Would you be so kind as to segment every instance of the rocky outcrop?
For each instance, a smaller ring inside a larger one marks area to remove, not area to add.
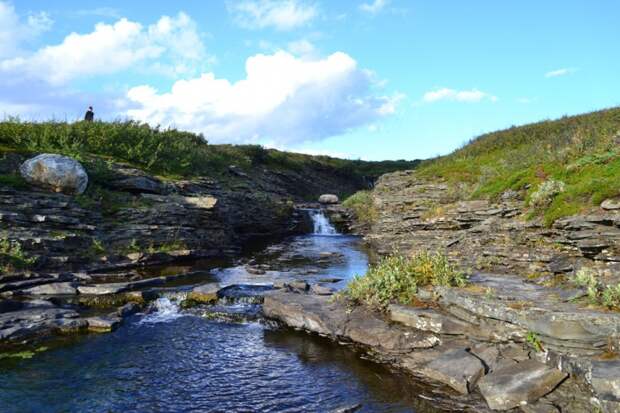
[[[552,277],[570,274],[584,265],[597,269],[603,278],[604,283],[620,282],[620,210],[613,209],[614,201],[604,202],[600,210],[594,210],[587,214],[558,219],[551,227],[546,227],[540,219],[529,219],[522,194],[515,191],[507,191],[496,203],[485,200],[469,200],[459,187],[440,180],[420,177],[412,170],[383,175],[378,181],[372,193],[373,203],[378,217],[364,237],[378,254],[387,254],[396,249],[404,252],[424,250],[441,251],[448,255],[455,264],[468,271],[478,270],[522,275],[543,282]]]
[[[516,407],[526,411],[548,411],[581,412],[599,408],[604,412],[616,412],[620,407],[615,377],[618,373],[618,362],[615,353],[620,345],[620,314],[581,308],[567,300],[575,295],[576,291],[541,287],[527,282],[517,276],[476,274],[467,288],[436,287],[418,292],[417,307],[392,304],[386,314],[377,313],[365,308],[351,305],[344,300],[314,295],[311,287],[303,290],[283,290],[266,295],[264,314],[292,327],[317,333],[341,342],[352,342],[363,346],[379,359],[400,366],[423,380],[439,382],[467,397],[458,399],[476,411],[483,411],[480,402],[494,410],[509,410]]]
[[[81,194],[86,190],[88,183],[88,176],[82,165],[74,159],[56,154],[41,154],[24,162],[20,168],[20,172],[23,178],[33,185],[52,190],[54,192],[62,192],[68,194]]]

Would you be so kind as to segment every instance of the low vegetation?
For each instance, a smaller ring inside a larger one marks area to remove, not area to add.
[[[366,191],[360,191],[347,198],[343,203],[344,206],[353,210],[357,221],[364,224],[371,224],[376,220],[378,212],[373,202],[372,196],[370,191],[364,190]]]
[[[35,259],[27,255],[23,250],[20,243],[17,241],[13,241],[5,237],[0,238],[0,274],[8,273],[17,270],[26,269],[35,263]]]
[[[585,290],[588,299],[591,304],[605,307],[611,309],[620,309],[620,284],[612,285],[606,285],[601,282],[598,277],[596,271],[587,267],[583,267],[577,271],[572,280],[574,285]]]
[[[466,276],[449,263],[447,257],[439,253],[422,252],[415,255],[408,257],[396,253],[384,258],[377,264],[370,267],[366,275],[355,277],[348,285],[344,293],[348,298],[358,303],[369,305],[373,307],[383,309],[392,302],[407,304],[412,301],[419,287],[428,286],[455,286],[460,287],[466,285]]]
[[[507,190],[522,191],[532,209],[532,216],[543,216],[546,224],[550,225],[558,218],[584,211],[593,206],[599,205],[603,200],[620,195],[620,107],[586,114],[547,121],[486,134],[474,139],[460,149],[449,155],[422,162],[417,171],[416,176],[442,179],[456,187],[465,188],[460,192],[473,199],[487,198],[494,200]]]
[[[362,178],[373,178],[385,173],[401,169],[412,169],[419,161],[397,161],[369,162],[358,160],[347,160],[323,156],[313,156],[264,148],[258,145],[210,145],[204,136],[171,128],[165,129],[134,121],[116,122],[24,122],[14,117],[0,122],[0,153],[9,151],[28,153],[52,152],[74,157],[87,162],[94,155],[100,160],[110,160],[129,164],[156,175],[167,177],[211,176],[225,173],[230,165],[235,165],[243,170],[250,170],[258,166],[298,170],[309,165],[331,168],[335,173]],[[105,173],[105,165],[101,164],[101,171]]]

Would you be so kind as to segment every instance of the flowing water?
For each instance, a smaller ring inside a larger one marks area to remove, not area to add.
[[[73,337],[27,360],[9,359],[0,360],[0,412],[292,412],[329,412],[361,404],[360,412],[428,412],[416,397],[415,384],[407,377],[378,364],[363,359],[352,349],[318,337],[285,329],[273,329],[258,321],[228,322],[207,317],[199,311],[180,310],[177,301],[185,294],[176,287],[152,304],[152,312],[132,316],[116,331],[108,334]],[[367,266],[367,258],[357,238],[338,234],[323,215],[316,212],[313,216],[316,234],[299,236],[268,247],[236,266],[213,270],[211,274],[223,282],[261,285],[281,279],[303,279],[340,288],[355,274],[364,272]],[[222,304],[224,311],[246,313],[253,303]]]

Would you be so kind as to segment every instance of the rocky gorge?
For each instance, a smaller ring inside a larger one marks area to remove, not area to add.
[[[0,277],[0,340],[6,349],[38,346],[40,338],[86,331],[96,332],[113,331],[128,317],[148,307],[151,302],[171,293],[167,287],[177,284],[197,285],[181,294],[182,306],[203,308],[221,318],[217,305],[231,300],[263,305],[256,316],[286,326],[308,331],[360,349],[373,360],[390,365],[426,384],[417,397],[432,400],[432,405],[444,411],[620,412],[620,365],[617,358],[620,318],[619,314],[587,303],[587,291],[565,282],[582,267],[597,271],[610,283],[617,282],[617,250],[619,211],[611,198],[598,209],[558,220],[550,227],[528,217],[522,192],[506,192],[498,201],[462,199],[449,183],[417,177],[415,170],[382,175],[371,192],[372,207],[376,209],[376,220],[363,225],[332,196],[323,198],[323,210],[342,231],[360,231],[372,251],[380,256],[396,251],[404,253],[421,250],[441,251],[470,276],[465,288],[435,287],[421,288],[409,305],[392,304],[385,313],[349,302],[335,291],[347,285],[344,279],[313,278],[313,270],[275,283],[267,276],[265,288],[255,288],[265,274],[286,274],[293,262],[306,259],[292,251],[278,258],[279,265],[266,265],[251,260],[245,263],[245,278],[217,284],[205,270],[179,271],[183,263],[237,258],[254,241],[309,232],[308,209],[320,206],[307,202],[309,193],[316,199],[324,192],[351,193],[364,183],[333,175],[331,170],[284,172],[266,170],[250,175],[231,165],[225,182],[212,179],[166,180],[118,163],[106,177],[100,193],[88,197],[49,192],[49,189],[2,187],[0,191],[0,224],[12,254],[27,264],[26,268],[6,270]],[[16,171],[26,158],[8,153],[0,163],[4,171]],[[314,263],[339,261],[338,254],[317,252]],[[236,320],[236,315],[225,314],[226,319]]]
[[[422,250],[440,251],[470,276],[465,288],[435,287],[421,289],[409,305],[390,304],[387,312],[381,313],[340,300],[311,296],[300,297],[281,292],[268,296],[265,302],[265,314],[289,325],[342,341],[360,344],[377,358],[399,366],[417,377],[452,388],[455,403],[448,408],[476,411],[519,409],[526,412],[619,412],[620,408],[618,347],[620,334],[620,314],[588,299],[586,288],[570,282],[579,270],[595,271],[605,284],[614,285],[618,280],[618,241],[620,216],[613,198],[586,213],[559,219],[549,228],[540,220],[528,218],[523,193],[508,191],[497,202],[465,199],[449,183],[420,177],[414,170],[383,175],[371,192],[371,200],[377,219],[364,227],[364,239],[380,256],[396,252],[404,254]]]

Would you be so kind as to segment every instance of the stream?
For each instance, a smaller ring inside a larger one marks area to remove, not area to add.
[[[73,336],[29,359],[0,359],[0,412],[335,412],[360,406],[358,412],[435,412],[416,397],[416,384],[407,376],[365,359],[353,349],[322,338],[291,330],[272,327],[255,316],[260,308],[250,300],[233,300],[208,308],[180,309],[177,302],[186,290],[183,286],[176,286],[152,304],[150,311],[132,316],[117,330],[109,334]],[[334,289],[341,289],[352,276],[365,272],[369,261],[358,237],[337,234],[322,213],[311,210],[315,233],[291,238],[256,251],[239,263],[217,268],[198,262],[184,270],[208,269],[210,276],[222,283],[264,287],[279,281],[304,280]],[[221,317],[222,313],[239,317]]]

